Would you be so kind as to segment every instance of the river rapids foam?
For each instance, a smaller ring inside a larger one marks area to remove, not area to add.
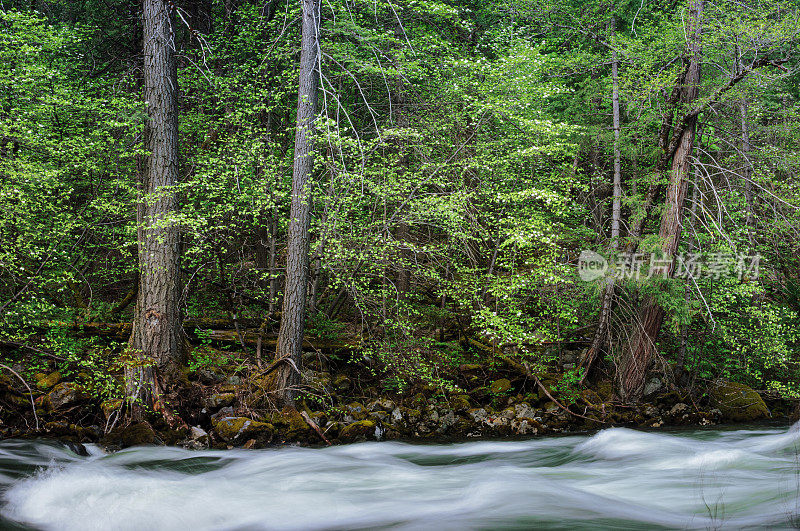
[[[800,424],[788,429],[770,428],[657,433],[618,428],[605,429],[594,435],[535,439],[524,441],[485,441],[445,445],[416,445],[392,442],[359,444],[322,449],[282,448],[263,450],[195,451],[161,447],[140,447],[108,455],[93,447],[89,457],[80,457],[54,442],[0,441],[0,526],[50,530],[279,529],[454,529],[599,528],[791,528],[800,522]]]

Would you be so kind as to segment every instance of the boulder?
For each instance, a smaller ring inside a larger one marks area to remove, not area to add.
[[[47,397],[51,407],[55,410],[67,407],[75,404],[82,399],[82,395],[78,386],[73,383],[59,383],[48,393]]]
[[[493,394],[503,394],[511,389],[511,382],[507,379],[503,378],[495,381],[490,385],[490,389]]]
[[[59,371],[55,371],[47,375],[41,373],[37,375],[37,383],[36,385],[38,389],[45,391],[50,389],[62,381],[62,377]]]
[[[736,382],[720,379],[714,382],[709,392],[709,396],[714,407],[719,409],[725,419],[735,421],[753,421],[770,417],[770,411],[761,397],[756,391],[746,385]]]
[[[257,421],[244,417],[224,417],[213,422],[214,432],[221,438],[227,442],[234,443],[238,442],[243,443],[251,439],[264,443],[268,442],[272,439],[274,432],[272,424]]]
[[[661,390],[663,388],[663,384],[661,379],[657,377],[653,377],[646,383],[644,388],[643,395],[646,397],[650,396]]]
[[[125,426],[120,426],[111,431],[102,441],[104,445],[114,447],[125,448],[133,446],[155,444],[160,445],[164,443],[149,423],[145,422],[141,422]]]
[[[374,440],[379,437],[381,431],[377,426],[376,422],[372,420],[364,420],[362,421],[354,422],[342,428],[339,434],[339,440],[344,443],[349,443],[367,440]]]
[[[333,380],[333,385],[336,391],[341,393],[349,391],[352,387],[352,383],[349,377],[344,374],[337,374]]]
[[[206,402],[206,406],[210,409],[218,409],[224,407],[231,406],[235,402],[236,398],[236,394],[228,392],[230,393],[217,393],[212,395],[208,398]]]

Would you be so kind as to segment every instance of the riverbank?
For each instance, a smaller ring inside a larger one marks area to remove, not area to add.
[[[37,373],[26,386],[7,372],[0,375],[0,436],[7,438],[45,437],[83,443],[98,443],[111,450],[144,444],[167,444],[193,449],[259,448],[285,444],[320,446],[379,440],[428,441],[457,441],[481,438],[512,438],[583,432],[618,426],[652,429],[679,426],[712,426],[722,423],[751,422],[769,418],[790,421],[796,405],[774,394],[757,392],[739,383],[717,380],[691,390],[679,388],[662,376],[651,378],[644,401],[636,405],[621,404],[615,397],[612,380],[600,378],[587,387],[564,386],[564,373],[546,372],[534,377],[520,364],[461,364],[438,386],[417,383],[400,391],[386,388],[385,381],[370,364],[340,358],[306,354],[303,385],[296,409],[271,407],[269,376],[253,364],[196,365],[186,369],[164,400],[178,413],[179,424],[171,426],[156,416],[152,423],[129,423],[121,413],[121,400],[99,400],[96,391],[85,385],[85,374],[68,378],[56,371]]]

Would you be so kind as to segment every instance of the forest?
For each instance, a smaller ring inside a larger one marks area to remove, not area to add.
[[[793,0],[540,0],[299,0],[0,0],[0,436],[62,438],[117,447],[156,442],[199,448],[261,447],[286,441],[314,446],[366,440],[526,436],[624,426],[701,425],[792,417],[800,395],[800,4]]]

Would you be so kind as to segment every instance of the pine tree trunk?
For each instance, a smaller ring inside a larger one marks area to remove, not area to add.
[[[159,399],[167,381],[180,361],[182,340],[178,304],[179,272],[179,226],[170,218],[178,209],[176,194],[173,189],[178,177],[177,74],[174,56],[174,36],[170,8],[166,0],[145,0],[143,12],[144,46],[144,96],[148,116],[144,133],[144,147],[148,154],[143,162],[140,174],[140,195],[137,216],[140,226],[138,237],[140,272],[139,289],[129,347],[136,360],[125,371],[127,395],[134,417],[141,417],[145,408],[164,411]]]
[[[304,332],[309,264],[310,193],[308,187],[308,180],[313,170],[314,154],[313,138],[319,83],[319,74],[317,70],[318,50],[319,0],[303,0],[302,40],[297,118],[288,240],[285,289],[276,355],[276,360],[286,360],[276,372],[274,383],[278,399],[287,404],[293,403],[302,359],[302,343]]]
[[[652,296],[646,296],[634,318],[630,339],[623,349],[618,376],[621,399],[632,402],[637,401],[642,395],[647,371],[656,352],[655,343],[665,317],[665,311]],[[665,275],[670,278],[674,275],[675,256],[681,237],[684,205],[696,126],[696,117],[692,117],[682,132],[679,143],[673,157],[670,176],[659,233],[662,254],[665,259],[672,259]],[[690,62],[680,98],[684,105],[690,104],[696,100],[698,96],[701,71],[701,23],[703,7],[703,0],[695,0],[691,5],[688,30]]]

